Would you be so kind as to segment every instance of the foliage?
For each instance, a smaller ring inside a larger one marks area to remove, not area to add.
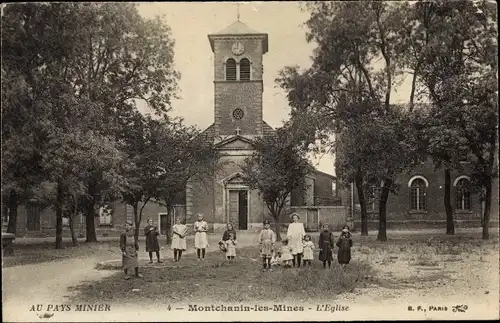
[[[277,80],[278,84],[288,92],[288,98],[292,107],[292,120],[314,120],[311,125],[319,133],[336,133],[336,146],[337,171],[344,182],[356,180],[361,204],[365,203],[362,192],[363,183],[373,180],[386,183],[383,189],[394,191],[395,185],[390,184],[395,180],[397,174],[415,162],[412,150],[407,153],[406,149],[411,146],[412,141],[404,142],[411,137],[411,125],[405,121],[404,126],[397,123],[407,118],[399,106],[392,105],[391,94],[397,87],[403,76],[407,48],[399,35],[404,23],[404,4],[396,2],[362,1],[353,2],[313,2],[305,4],[304,9],[311,14],[305,24],[308,28],[307,40],[318,44],[313,53],[313,64],[307,71],[299,72],[297,67],[288,67],[283,70]],[[385,198],[381,198],[379,214],[381,239],[385,240]]]
[[[266,205],[276,222],[280,219],[281,213],[286,206],[286,202],[292,191],[297,190],[302,191],[306,189],[304,181],[306,175],[310,172],[312,168],[305,157],[305,150],[298,144],[297,135],[286,128],[278,128],[275,136],[264,137],[256,139],[253,144],[255,151],[251,157],[246,159],[245,163],[242,167],[243,175],[246,181],[251,188],[259,191]]]
[[[127,162],[123,169],[126,180],[126,185],[122,191],[122,195],[125,202],[134,207],[136,227],[140,225],[143,207],[152,199],[166,203],[168,207],[172,205],[174,198],[185,189],[187,181],[191,178],[211,171],[216,163],[218,156],[211,144],[206,142],[195,128],[185,126],[179,119],[154,119],[148,116],[144,116],[137,112],[133,116],[128,124],[124,129],[121,140],[122,144],[122,150],[127,153]]]
[[[94,222],[96,206],[116,198],[120,185],[121,154],[117,150],[117,138],[126,119],[136,111],[135,102],[142,99],[153,112],[164,116],[169,111],[172,97],[176,95],[179,73],[173,68],[174,44],[169,27],[158,18],[150,20],[140,17],[134,4],[112,3],[29,3],[25,4],[9,4],[4,8],[2,19],[2,149],[8,158],[2,160],[3,172],[2,195],[7,196],[15,208],[29,196],[32,190],[45,181],[64,181],[65,189],[80,192],[83,184],[86,193],[82,194],[87,216],[87,241],[96,241]]]
[[[483,237],[487,239],[492,180],[497,174],[494,166],[497,147],[498,94],[497,89],[497,37],[496,12],[494,4],[483,1],[478,2],[460,1],[451,2],[438,1],[433,3],[419,2],[414,7],[415,25],[424,30],[426,46],[423,51],[423,59],[420,74],[433,104],[428,112],[427,122],[422,122],[430,142],[429,149],[435,161],[446,163],[444,167],[456,166],[457,154],[465,151],[472,166],[472,178],[474,186],[482,191],[482,197],[486,202],[483,225]]]

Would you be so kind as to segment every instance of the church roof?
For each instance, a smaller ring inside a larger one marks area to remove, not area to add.
[[[275,134],[275,130],[269,125],[265,122],[263,120],[263,133],[264,137],[274,136],[273,135]]]
[[[215,133],[214,124],[211,124],[210,126],[203,131],[200,135],[204,136],[204,137],[206,141],[211,143],[214,141]],[[263,136],[266,137],[272,136],[275,134],[275,130],[264,121],[263,122]]]
[[[264,55],[268,50],[268,34],[257,31],[251,28],[244,23],[238,20],[232,24],[220,31],[216,33],[210,34],[208,36],[212,50],[214,50],[214,38],[218,37],[229,36],[263,36],[262,42],[263,50]]]
[[[249,27],[249,26],[239,20],[222,30],[212,35],[265,35],[265,33],[262,33],[255,30]]]

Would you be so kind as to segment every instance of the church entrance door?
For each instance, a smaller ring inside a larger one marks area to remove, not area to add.
[[[229,190],[229,221],[233,223],[238,230],[248,230],[248,190]]]
[[[238,229],[241,230],[247,230],[248,228],[248,191],[244,190],[240,190],[242,191],[239,191],[239,201],[238,222]]]

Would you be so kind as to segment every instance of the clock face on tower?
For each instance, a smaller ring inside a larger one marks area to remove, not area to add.
[[[244,50],[244,47],[242,43],[238,42],[237,42],[232,45],[232,51],[234,55],[239,55],[243,54]]]

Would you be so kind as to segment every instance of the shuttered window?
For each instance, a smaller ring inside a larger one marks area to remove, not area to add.
[[[236,62],[234,59],[230,58],[226,61],[226,80],[230,81],[232,80],[236,80],[236,74],[237,76],[236,69]]]
[[[240,60],[240,80],[250,80],[250,62],[248,59],[244,58]]]

